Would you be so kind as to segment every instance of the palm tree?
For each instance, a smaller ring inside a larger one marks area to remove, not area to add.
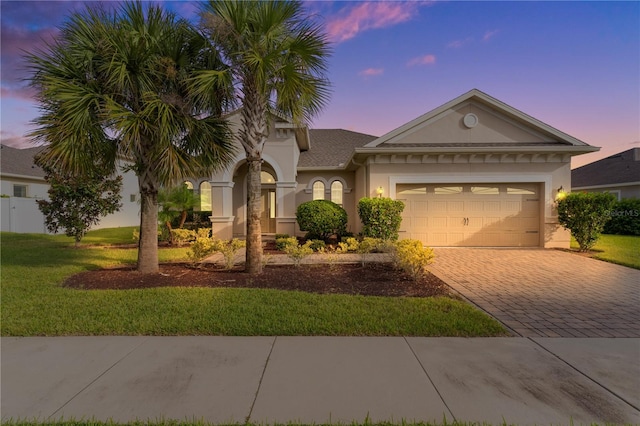
[[[253,1],[209,0],[202,8],[202,22],[215,46],[219,49],[227,63],[237,90],[236,95],[242,106],[241,115],[242,126],[236,138],[245,150],[248,167],[247,246],[246,270],[252,275],[262,272],[262,249],[260,215],[261,209],[260,201],[262,152],[268,135],[270,112],[275,112],[289,116],[296,124],[305,124],[327,103],[329,92],[329,83],[325,76],[329,49],[327,39],[321,28],[305,15],[302,3],[298,1]]]
[[[41,113],[34,121],[37,127],[31,135],[37,141],[48,144],[42,158],[68,172],[81,174],[99,164],[115,174],[120,159],[124,159],[137,175],[141,201],[141,223],[137,269],[140,273],[158,272],[157,237],[158,213],[157,195],[161,185],[169,185],[186,177],[211,173],[226,164],[233,156],[233,143],[225,120],[220,117],[232,87],[219,70],[221,59],[207,38],[188,23],[163,10],[159,5],[143,7],[141,2],[127,2],[117,10],[107,11],[103,7],[88,6],[84,12],[73,14],[62,28],[59,38],[44,49],[27,55],[31,85],[37,90]],[[207,91],[197,85],[197,75],[206,75],[208,79]]]

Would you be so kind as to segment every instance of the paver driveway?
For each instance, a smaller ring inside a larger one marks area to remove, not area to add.
[[[640,270],[625,267],[557,250],[541,249],[436,248],[436,262],[430,267],[430,271],[443,280],[469,300],[493,316],[519,335],[529,337],[640,337]]]

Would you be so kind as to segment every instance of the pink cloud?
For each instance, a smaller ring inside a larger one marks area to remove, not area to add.
[[[375,76],[380,75],[384,73],[384,69],[380,68],[369,68],[359,72],[358,75],[366,77]]]
[[[36,92],[33,88],[28,86],[22,87],[0,87],[0,97],[7,99],[11,98],[21,100],[33,101],[36,94]]]
[[[482,40],[486,42],[488,41],[500,32],[499,28],[494,30],[492,30],[486,31],[484,35]]]
[[[426,3],[410,2],[364,2],[359,3],[354,6],[348,6],[342,9],[337,16],[328,20],[326,28],[330,40],[337,43],[345,41],[355,37],[358,33],[372,29],[377,29],[391,26],[411,20],[417,13],[420,5],[424,5]]]
[[[407,64],[407,66],[426,65],[431,65],[436,63],[436,59],[435,55],[429,54],[421,56],[417,57],[416,57],[410,60]]]

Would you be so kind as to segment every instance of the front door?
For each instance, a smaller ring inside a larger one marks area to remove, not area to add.
[[[261,191],[261,224],[262,232],[267,234],[276,232],[276,197],[275,188],[263,188]]]

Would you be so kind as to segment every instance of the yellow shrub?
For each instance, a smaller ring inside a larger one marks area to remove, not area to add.
[[[427,266],[433,262],[435,255],[432,249],[428,247],[423,247],[422,243],[418,240],[404,239],[406,240],[401,240],[396,243],[395,258],[395,264],[416,280],[423,276],[427,271]]]

